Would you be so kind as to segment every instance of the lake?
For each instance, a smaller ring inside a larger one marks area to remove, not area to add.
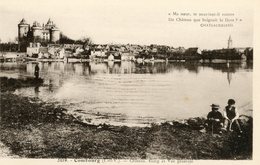
[[[105,123],[117,125],[140,126],[155,122],[186,119],[192,117],[205,117],[210,110],[211,103],[219,104],[222,110],[226,104],[228,99],[232,98],[236,100],[236,105],[239,109],[240,114],[252,114],[252,85],[253,67],[252,63],[241,62],[233,63],[210,63],[188,62],[172,62],[138,63],[133,62],[81,63],[47,62],[39,62],[40,77],[44,79],[44,86],[38,87],[21,88],[14,92],[18,95],[36,97],[44,101],[49,102],[68,109],[68,112],[87,122],[96,124]],[[35,62],[29,62],[25,63],[0,63],[1,76],[21,78],[34,76]]]

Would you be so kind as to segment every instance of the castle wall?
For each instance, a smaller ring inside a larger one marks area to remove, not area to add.
[[[46,29],[44,30],[42,30],[42,39],[46,41],[50,41],[50,37],[51,39],[50,35],[50,31]]]

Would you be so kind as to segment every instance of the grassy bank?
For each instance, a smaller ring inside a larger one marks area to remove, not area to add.
[[[1,92],[12,91],[13,91],[18,88],[26,87],[39,86],[43,84],[43,79],[39,78],[40,79],[30,78],[30,77],[23,79],[17,79],[4,77],[0,77],[0,88]]]
[[[8,147],[9,147],[12,153],[27,158],[118,158],[123,159],[132,158],[149,159],[147,158],[174,159],[252,159],[252,120],[251,118],[243,124],[244,133],[239,138],[236,133],[226,133],[221,136],[213,136],[209,133],[201,133],[199,130],[205,119],[200,118],[190,119],[183,123],[174,122],[163,123],[159,125],[153,124],[149,127],[142,128],[140,127],[134,127],[103,125],[89,125],[82,122],[72,116],[67,114],[66,109],[42,102],[34,98],[20,97],[9,92],[17,87],[9,84],[8,87],[2,86],[3,80],[1,78],[1,89],[0,130],[0,141]]]

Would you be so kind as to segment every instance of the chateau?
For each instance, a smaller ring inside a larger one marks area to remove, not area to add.
[[[18,38],[19,44],[23,42],[40,42],[55,43],[59,42],[60,38],[60,31],[53,22],[49,19],[46,24],[42,24],[42,25],[36,21],[35,20],[32,26],[25,21],[25,19],[22,19],[18,25]]]

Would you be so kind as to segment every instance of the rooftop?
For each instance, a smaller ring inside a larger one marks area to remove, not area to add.
[[[24,18],[20,21],[19,25],[20,24],[28,24]]]

